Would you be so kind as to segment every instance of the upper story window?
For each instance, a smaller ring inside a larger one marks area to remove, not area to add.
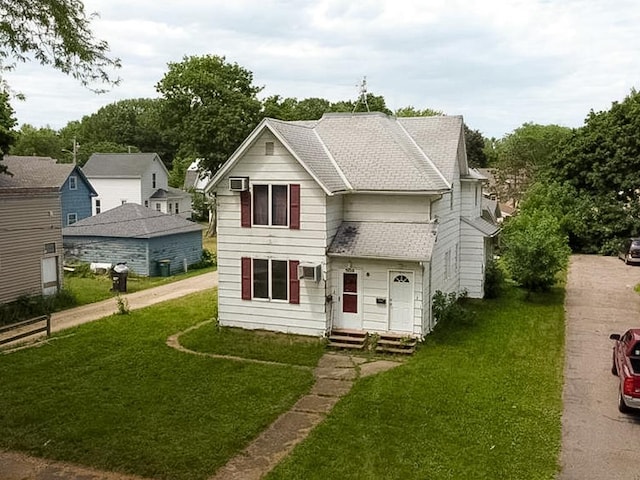
[[[96,213],[97,214],[101,213],[101,201],[100,199],[96,199],[95,201]]]
[[[69,189],[72,190],[76,190],[77,188],[77,177],[75,176],[70,176],[69,179]]]
[[[254,226],[269,226],[288,227],[292,229],[300,229],[300,214],[301,207],[300,188],[299,184],[282,185],[254,184],[251,191],[247,190],[240,192],[240,201],[241,213],[240,218],[242,227],[247,228]]]
[[[287,185],[253,185],[253,225],[288,226],[289,195]]]
[[[152,188],[156,188],[156,173],[152,173]]]
[[[67,225],[71,225],[77,222],[77,213],[68,213],[67,216]]]

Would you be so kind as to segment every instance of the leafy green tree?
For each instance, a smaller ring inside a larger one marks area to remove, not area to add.
[[[181,63],[169,63],[169,70],[155,87],[165,100],[162,117],[168,132],[179,142],[181,152],[190,151],[203,160],[203,167],[214,173],[219,167],[235,150],[257,124],[260,118],[262,105],[256,96],[262,89],[253,85],[253,74],[236,63],[228,63],[224,57],[210,55],[185,57]]]
[[[83,145],[88,143],[107,142],[122,145],[128,149],[137,151],[158,153],[169,170],[175,155],[176,145],[165,132],[161,125],[162,105],[163,99],[141,99],[128,99],[115,102],[100,108],[96,113],[84,117],[78,126],[76,133],[78,141]]]
[[[0,70],[14,68],[16,62],[24,62],[34,59],[44,65],[49,65],[76,79],[83,85],[98,91],[93,85],[98,84],[110,86],[118,83],[119,79],[112,77],[111,70],[120,67],[120,60],[108,57],[109,48],[106,42],[95,39],[91,30],[91,21],[96,15],[86,15],[82,1],[76,0],[0,0]]]
[[[504,202],[511,201],[514,206],[518,204],[529,187],[536,179],[539,172],[547,168],[556,152],[571,135],[571,129],[555,125],[542,125],[530,123],[526,123],[501,139],[493,143],[491,155],[492,165],[497,168],[496,179],[498,183],[498,196]]]
[[[572,247],[582,251],[599,251],[609,254],[621,238],[640,233],[640,94],[633,89],[622,102],[614,102],[608,111],[590,112],[581,128],[575,129],[550,162],[546,175],[572,186],[579,195],[589,199],[589,203],[584,205],[581,214],[588,221],[582,229],[572,230]]]
[[[569,256],[571,251],[568,245],[568,240],[555,216],[546,209],[542,208],[521,213],[508,221],[505,226],[501,237],[503,248],[503,260],[513,280],[517,282],[529,291],[547,290],[554,285],[556,274],[567,266]]]
[[[5,154],[9,153],[10,147],[14,143],[16,134],[14,129],[17,123],[14,115],[14,111],[9,102],[9,94],[5,92],[0,92],[0,174],[7,173],[7,167],[1,163],[1,161]]]
[[[421,110],[416,108],[412,106],[407,106],[398,109],[393,113],[397,117],[410,117],[433,116],[437,116],[446,115],[441,110],[435,110],[428,108]]]
[[[16,140],[11,149],[11,155],[40,156],[47,156],[56,159],[60,159],[63,150],[62,141],[57,132],[49,127],[36,128],[28,124],[23,124],[18,132]]]

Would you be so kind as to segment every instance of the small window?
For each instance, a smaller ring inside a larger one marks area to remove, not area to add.
[[[265,145],[265,155],[270,156],[274,155],[274,142],[266,142]]]
[[[173,205],[170,201],[168,204],[168,213],[171,213],[173,209]]]
[[[75,176],[70,176],[69,179],[69,189],[72,190],[76,190],[77,188],[77,177]]]
[[[155,206],[156,211],[159,211],[160,213],[161,209],[161,203],[156,203]]]
[[[96,209],[96,214],[102,213],[101,212],[101,201],[100,199],[96,199],[95,203]]]
[[[150,201],[146,200],[145,199],[144,206],[148,208],[149,206],[149,202]]]
[[[179,214],[179,204],[177,203],[175,203],[175,214]]]
[[[152,176],[152,188],[156,188],[156,173],[153,173]]]
[[[127,203],[127,200],[125,199],[121,199],[121,205],[123,205]]]
[[[53,243],[46,243],[44,246],[44,253],[47,254],[52,254],[56,252],[56,245],[53,241]]]
[[[77,213],[71,213],[67,214],[67,225],[71,225],[77,222]]]

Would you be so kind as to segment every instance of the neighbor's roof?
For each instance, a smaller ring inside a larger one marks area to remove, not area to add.
[[[461,148],[464,148],[462,116],[448,116],[397,118],[378,113],[330,113],[315,121],[288,122],[266,118],[217,173],[208,187],[209,190],[222,179],[242,156],[243,152],[254,142],[265,128],[270,129],[317,182],[329,193],[353,191],[392,192],[443,192],[449,190]],[[465,164],[463,173],[467,173]]]
[[[211,177],[207,172],[200,170],[200,160],[194,160],[187,169],[185,173],[185,177],[183,187],[184,190],[194,189],[197,191],[203,191],[206,186],[210,181]]]
[[[168,187],[168,189],[159,189],[155,191],[153,195],[150,196],[150,199],[159,199],[190,198],[190,194],[182,190],[171,187]]]
[[[133,203],[126,203],[120,206],[88,218],[83,219],[63,229],[63,236],[91,236],[129,238],[151,238],[203,230],[201,225],[184,219],[180,216],[167,214]]]
[[[104,178],[138,178],[142,176],[156,159],[162,167],[167,170],[157,153],[94,153],[82,168],[87,177]]]
[[[8,171],[14,176],[8,175],[0,175],[0,188],[54,188],[61,189],[68,178],[74,170],[80,176],[84,179],[93,194],[97,194],[90,183],[86,178],[82,171],[73,164],[64,164],[56,163],[56,160],[50,157],[22,156],[5,156],[1,162],[8,167]]]
[[[461,217],[462,221],[473,227],[484,235],[489,237],[493,237],[500,231],[500,227],[496,225],[491,223],[484,219],[480,217],[474,218],[465,217]]]
[[[402,260],[407,261],[428,261],[431,257],[436,237],[437,229],[436,225],[429,223],[342,222],[328,250],[328,255],[334,257],[368,258]]]

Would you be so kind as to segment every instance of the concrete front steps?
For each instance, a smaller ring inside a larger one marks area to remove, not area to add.
[[[334,329],[330,332],[328,346],[332,348],[341,349],[347,349],[365,351],[374,351],[380,353],[405,354],[409,355],[414,353],[417,343],[417,339],[405,335],[391,332],[381,333],[372,333],[360,330]]]

